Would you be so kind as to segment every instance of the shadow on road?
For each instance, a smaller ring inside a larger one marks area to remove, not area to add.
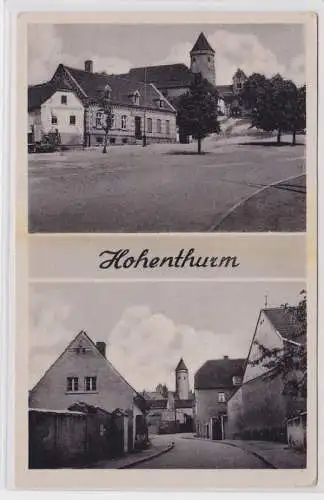
[[[303,146],[305,145],[301,142],[297,142],[293,145],[292,143],[287,141],[283,141],[279,143],[275,141],[274,142],[266,141],[250,141],[246,142],[241,142],[237,145],[244,146],[248,145],[251,146],[274,147],[292,146]]]

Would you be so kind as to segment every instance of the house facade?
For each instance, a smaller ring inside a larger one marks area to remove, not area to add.
[[[85,332],[81,331],[45,373],[29,394],[29,408],[34,409],[42,409],[64,411],[81,404],[95,407],[110,413],[121,411],[128,416],[128,423],[132,433],[131,440],[134,447],[139,432],[146,420],[146,412],[147,406],[144,399],[123,377],[115,368],[106,357],[106,346],[104,342],[94,343]]]
[[[224,432],[224,418],[227,414],[227,407],[228,401],[235,390],[242,382],[244,359],[232,359],[226,356],[222,359],[210,360],[206,361],[196,373],[194,378],[195,390],[195,404],[196,426],[196,432],[198,436],[210,439],[222,439]]]
[[[280,375],[273,377],[270,369],[266,366],[267,358],[260,363],[255,363],[260,357],[260,345],[270,349],[276,348],[279,352],[285,349],[289,349],[290,345],[301,345],[305,342],[305,338],[299,336],[300,326],[296,312],[298,308],[286,307],[262,309],[259,315],[247,360],[245,366],[242,384],[230,398],[228,404],[227,437],[234,438],[286,440],[286,432],[287,420],[306,410],[306,400],[302,397],[292,397],[284,392],[285,383]]]
[[[86,61],[84,70],[68,67],[60,64],[49,82],[29,87],[28,94],[29,135],[28,140],[36,142],[50,132],[55,131],[59,132],[62,145],[87,147],[100,146],[104,141],[105,131],[103,105],[103,98],[107,99],[111,108],[113,117],[112,126],[108,134],[108,144],[136,144],[144,139],[146,143],[155,142],[176,142],[176,111],[163,94],[151,83],[138,82],[121,75],[108,75],[104,73],[94,73],[92,61]]]

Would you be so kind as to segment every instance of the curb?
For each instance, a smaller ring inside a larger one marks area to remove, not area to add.
[[[256,452],[253,451],[238,445],[234,443],[230,443],[225,441],[220,441],[224,444],[236,448],[240,449],[245,452],[251,454],[257,458],[270,468],[273,469],[279,469],[274,464],[270,462],[261,455]]]
[[[145,462],[155,458],[170,451],[175,447],[175,443],[173,442],[165,448],[159,451],[152,455],[140,458],[137,459],[125,465],[119,467],[116,469],[123,469],[130,468],[134,466]]]
[[[224,215],[220,217],[219,221],[208,229],[207,232],[213,232],[217,230],[225,220],[241,206],[251,199],[255,196],[270,188],[293,179],[299,179],[297,178],[307,175],[304,173],[296,175],[274,182],[257,190],[253,193],[237,203],[227,211]]]

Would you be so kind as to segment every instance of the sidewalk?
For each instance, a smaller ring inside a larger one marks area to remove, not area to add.
[[[289,448],[287,444],[274,442],[260,441],[230,440],[225,440],[221,443],[236,447],[253,454],[265,462],[271,467],[277,469],[300,469],[306,467],[306,453],[305,453]]]
[[[196,439],[209,441],[218,444],[222,444],[239,448],[242,450],[252,454],[263,461],[268,467],[275,469],[301,469],[306,467],[306,453],[289,448],[288,449],[288,444],[276,442],[264,441],[240,440],[231,440],[227,439],[223,440],[217,440],[213,441],[209,439],[193,436],[183,437],[183,439]]]
[[[99,469],[119,469],[130,468],[140,463],[147,461],[165,453],[169,451],[174,447],[174,443],[170,443],[166,444],[153,444],[149,447],[141,451],[131,453],[122,457],[114,459],[102,460],[90,465],[89,465],[84,468]]]

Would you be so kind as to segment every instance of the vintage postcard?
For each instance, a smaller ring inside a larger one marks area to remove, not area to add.
[[[15,362],[15,485],[25,488],[49,489],[188,489],[313,487],[317,481],[317,334],[316,185],[317,105],[317,19],[314,13],[118,13],[32,13],[21,14],[18,21],[16,147],[17,322]]]

